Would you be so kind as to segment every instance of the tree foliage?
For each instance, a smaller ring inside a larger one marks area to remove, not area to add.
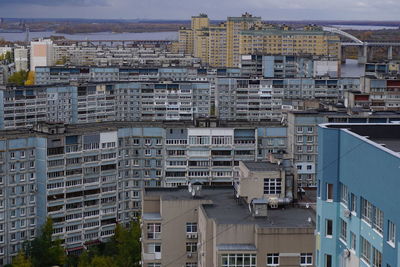
[[[73,255],[67,256],[60,240],[52,240],[53,224],[51,218],[48,218],[45,224],[43,225],[39,234],[35,239],[24,244],[24,250],[19,252],[18,256],[13,259],[12,267],[47,267],[56,266],[79,267],[139,267],[141,258],[141,244],[140,240],[141,232],[140,225],[138,221],[133,222],[127,227],[117,224],[115,230],[115,235],[107,242],[95,246],[91,246],[79,256]]]
[[[22,70],[18,72],[14,72],[8,79],[8,83],[9,83],[21,86],[25,84],[25,80],[26,81],[28,77],[28,73],[26,71]]]
[[[40,232],[38,236],[33,240],[27,243],[25,247],[26,251],[26,255],[31,258],[33,267],[41,267],[62,266],[66,259],[66,257],[64,249],[61,245],[61,240],[52,240],[53,224],[51,218],[48,218],[45,223],[42,227]]]
[[[0,54],[0,61],[5,61],[6,64],[10,64],[10,63],[14,62],[14,57],[12,52],[8,51],[6,53],[2,54]]]
[[[116,225],[115,234],[110,241],[99,246],[90,248],[87,252],[82,253],[79,260],[78,267],[100,266],[103,267],[137,267],[141,266],[139,263],[141,259],[141,247],[140,238],[141,232],[139,222],[135,221],[136,222],[131,222],[130,226],[126,228],[119,224]]]
[[[30,86],[35,84],[35,72],[33,71],[29,71],[27,77],[26,81],[24,83],[25,86]]]
[[[14,267],[32,267],[32,263],[30,259],[26,257],[25,253],[23,251],[19,251],[19,252],[15,258],[14,258],[11,266]]]

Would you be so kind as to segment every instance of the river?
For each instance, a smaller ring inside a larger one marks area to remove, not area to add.
[[[342,30],[375,30],[392,29],[399,29],[399,27],[391,26],[386,26],[368,25],[329,25],[333,27],[339,28]]]
[[[365,72],[365,68],[364,65],[360,64],[359,65],[357,60],[350,59],[346,59],[346,63],[341,65],[341,77],[359,77],[364,76]]]
[[[178,32],[154,32],[132,33],[118,33],[106,32],[83,34],[60,34],[53,32],[49,31],[47,32],[30,32],[29,35],[30,39],[35,38],[43,38],[53,36],[63,36],[67,39],[72,40],[178,40]],[[0,32],[0,39],[2,38],[8,41],[24,41],[26,38],[26,32]]]

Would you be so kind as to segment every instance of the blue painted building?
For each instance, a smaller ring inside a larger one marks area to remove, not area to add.
[[[319,126],[319,151],[317,177],[318,181],[317,220],[316,238],[317,246],[317,266],[363,266],[400,266],[399,235],[396,229],[400,222],[400,213],[398,188],[400,188],[399,170],[400,162],[400,156],[398,152],[400,148],[400,125],[394,124],[324,124]]]

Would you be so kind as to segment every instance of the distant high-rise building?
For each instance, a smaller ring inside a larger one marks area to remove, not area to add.
[[[30,66],[30,70],[34,71],[36,66],[50,66],[54,64],[54,48],[53,43],[51,40],[47,39],[39,39],[41,40],[31,42],[31,51],[30,55],[31,57]]]
[[[280,27],[263,23],[260,17],[253,17],[250,13],[246,13],[239,17],[228,17],[227,21],[218,25],[210,25],[207,15],[202,14],[199,16],[192,17],[192,29],[181,28],[179,32],[179,43],[181,52],[190,53],[201,59],[205,65],[209,65],[215,67],[237,67],[240,63],[240,55],[257,53],[277,55],[315,55],[322,56],[339,57],[340,47],[340,40],[338,36],[332,33],[323,31],[322,28],[314,26],[308,26],[301,29],[293,29],[284,25]]]
[[[14,50],[14,54],[15,70],[18,71],[25,70],[23,71],[28,71],[29,69],[29,52],[28,48],[22,47],[18,48],[15,48]]]

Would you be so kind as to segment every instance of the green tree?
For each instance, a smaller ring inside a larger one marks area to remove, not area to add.
[[[102,256],[96,256],[92,259],[90,267],[91,266],[102,267],[118,267],[118,266],[114,261],[112,257]]]
[[[134,221],[126,228],[119,224],[116,225],[115,234],[108,242],[94,246],[82,253],[79,259],[78,267],[104,266],[107,267],[136,267],[141,266],[139,263],[141,259],[141,244],[140,240],[141,232],[139,221]]]
[[[66,257],[64,249],[61,245],[61,240],[52,241],[53,224],[51,218],[48,218],[45,223],[42,227],[39,235],[33,240],[27,243],[26,248],[26,254],[32,259],[33,267],[49,267],[57,265],[62,266],[66,259]]]
[[[28,77],[28,73],[26,71],[22,70],[18,72],[14,72],[8,79],[8,83],[9,83],[21,86],[24,85],[24,84]]]
[[[19,251],[16,257],[13,259],[11,267],[32,267],[32,263],[30,259],[26,257],[25,253],[23,251]]]
[[[90,263],[91,263],[89,255],[87,251],[84,251],[79,258],[79,261],[77,267],[90,267]]]
[[[117,249],[117,253],[115,256],[115,261],[119,267],[133,267],[140,266],[139,262],[141,258],[141,245],[140,240],[141,232],[139,222],[135,221],[136,222],[131,222],[129,227],[125,228],[118,224],[116,227],[115,232],[114,239],[115,245]]]

